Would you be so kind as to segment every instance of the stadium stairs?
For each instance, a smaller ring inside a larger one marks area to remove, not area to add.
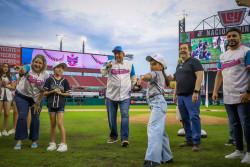
[[[74,77],[75,76],[70,75],[70,76],[72,79],[77,85],[77,86],[81,86],[80,85]]]
[[[106,84],[98,77],[95,78],[98,80],[105,88],[107,84],[106,82]]]

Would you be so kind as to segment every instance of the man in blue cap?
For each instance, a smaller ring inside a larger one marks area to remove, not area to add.
[[[117,113],[118,105],[120,106],[121,118],[121,132],[120,130],[121,136],[122,146],[125,147],[129,144],[128,137],[129,139],[129,113],[131,90],[131,83],[134,85],[136,82],[136,77],[133,64],[129,61],[123,59],[125,54],[122,50],[122,46],[116,46],[113,50],[114,55],[115,59],[105,63],[105,64],[101,70],[102,76],[108,75],[107,88],[106,93],[107,107],[109,126],[111,131],[110,138],[106,143],[115,143],[118,141],[117,122]]]

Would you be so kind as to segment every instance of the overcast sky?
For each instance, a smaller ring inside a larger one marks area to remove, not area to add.
[[[133,62],[137,76],[149,72],[149,63],[144,59],[148,55],[152,55],[155,53],[160,53],[166,58],[168,68],[167,73],[174,73],[178,56],[178,19],[182,17],[183,12],[187,13],[186,22],[186,31],[191,31],[204,19],[213,15],[217,15],[218,11],[234,9],[240,8],[236,5],[235,0],[0,0],[0,45],[15,46],[20,46],[40,48],[58,50],[59,48],[59,41],[56,36],[58,34],[65,34],[66,38],[63,42],[63,51],[81,52],[82,46],[81,36],[85,36],[89,39],[86,44],[85,53],[91,53],[112,55],[112,49],[117,45],[122,46],[126,54],[134,54],[134,58]]]

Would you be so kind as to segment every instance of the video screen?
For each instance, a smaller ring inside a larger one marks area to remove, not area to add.
[[[225,52],[226,52],[226,47],[228,43],[226,36],[217,36],[213,37],[199,38],[191,39],[191,43],[192,49],[191,57],[198,59],[202,63],[217,63],[221,54]],[[248,47],[250,47],[250,34],[242,34],[242,42],[241,40],[242,45],[244,45]]]
[[[55,51],[38,49],[22,48],[22,63],[30,63],[33,57],[34,57],[38,54],[41,54],[45,56],[47,61],[47,66],[53,66],[55,62],[59,61],[67,64],[67,67],[76,68],[82,68],[97,69],[101,69],[105,63],[109,60],[114,59],[114,57],[105,55],[87,54],[76,53],[66,52]]]

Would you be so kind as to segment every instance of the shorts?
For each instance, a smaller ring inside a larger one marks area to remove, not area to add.
[[[48,107],[48,113],[51,114],[61,113],[65,113],[64,107],[58,108]]]

